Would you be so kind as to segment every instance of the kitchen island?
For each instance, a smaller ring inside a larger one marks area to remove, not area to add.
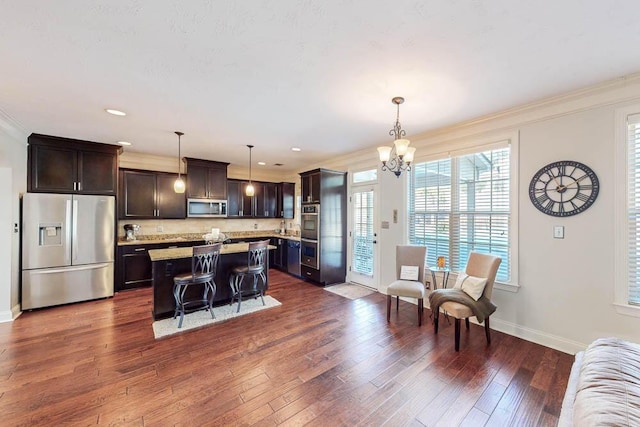
[[[159,249],[149,250],[149,254],[152,264],[153,310],[154,320],[165,318],[173,316],[175,305],[173,294],[173,277],[179,274],[190,272],[193,252],[192,247],[178,247],[180,248]],[[231,292],[229,281],[232,269],[237,266],[246,265],[247,261],[248,243],[231,243],[223,245],[215,279],[217,289],[214,299],[214,305],[220,305],[228,303],[231,299]],[[188,299],[201,299],[202,286],[190,286],[185,296]],[[265,291],[268,287],[269,278],[268,269],[268,256],[267,259],[267,280]],[[269,245],[269,249],[272,250],[276,247]]]

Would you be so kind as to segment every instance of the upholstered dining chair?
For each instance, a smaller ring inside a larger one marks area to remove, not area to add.
[[[265,304],[263,297],[267,281],[266,275],[268,266],[267,262],[269,239],[264,241],[252,242],[248,243],[248,255],[247,264],[238,266],[233,268],[229,279],[232,294],[231,301],[231,306],[236,298],[238,302],[237,312],[240,312],[241,305],[243,294],[247,295],[260,296],[264,306]],[[250,288],[244,286],[244,279],[248,276],[253,279]],[[262,281],[261,285],[257,284],[259,279]]]
[[[418,302],[418,324],[420,327],[422,323],[425,292],[424,278],[425,262],[427,251],[427,247],[423,246],[407,245],[398,245],[396,248],[396,280],[389,285],[387,289],[387,321],[390,321],[391,302],[392,296],[396,296],[396,312],[399,308],[399,297],[405,297],[416,298]],[[417,276],[414,280],[402,279],[402,266],[407,267],[417,267]]]
[[[457,281],[453,288],[434,290],[429,296],[429,302],[434,318],[434,331],[437,335],[440,308],[448,315],[455,318],[455,351],[459,351],[460,335],[460,321],[464,318],[467,331],[469,327],[469,317],[475,316],[479,323],[484,323],[487,345],[491,342],[490,334],[489,317],[496,310],[496,306],[491,302],[492,290],[497,272],[501,262],[501,258],[494,255],[470,252],[464,273],[459,273]]]

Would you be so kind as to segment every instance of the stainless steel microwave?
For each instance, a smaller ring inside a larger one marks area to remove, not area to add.
[[[187,217],[199,217],[203,218],[220,217],[227,217],[227,200],[198,199],[190,199],[187,200]]]

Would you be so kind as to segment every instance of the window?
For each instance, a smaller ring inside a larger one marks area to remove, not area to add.
[[[505,283],[514,281],[513,268],[512,209],[512,187],[511,149],[506,142],[495,146],[482,148],[478,151],[444,159],[414,164],[409,177],[408,213],[409,217],[409,243],[426,245],[428,249],[427,265],[436,265],[436,256],[445,256],[452,271],[464,270],[470,251],[497,254],[502,260],[496,280]]]
[[[640,305],[640,114],[635,114],[627,116],[627,142],[626,146],[627,156],[627,165],[626,170],[627,180],[627,199],[626,203],[627,233],[627,246],[628,250],[627,259],[627,288],[626,303],[633,305]]]
[[[377,169],[371,169],[369,170],[360,171],[352,173],[353,180],[352,183],[356,184],[374,181],[377,181]]]

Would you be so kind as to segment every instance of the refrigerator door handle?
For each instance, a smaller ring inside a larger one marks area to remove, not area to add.
[[[64,258],[67,265],[71,265],[71,253],[72,249],[71,246],[72,234],[72,230],[71,226],[72,218],[71,199],[67,199],[65,205],[65,253]]]
[[[78,201],[73,199],[73,203],[72,216],[73,216],[72,223],[72,234],[73,238],[72,243],[72,248],[73,260],[78,260],[78,226],[77,228],[78,220]]]
[[[63,273],[71,271],[80,271],[98,269],[106,267],[112,263],[101,263],[99,264],[94,264],[82,266],[67,267],[58,269],[49,268],[40,270],[29,270],[32,272],[36,272],[41,275]]]

